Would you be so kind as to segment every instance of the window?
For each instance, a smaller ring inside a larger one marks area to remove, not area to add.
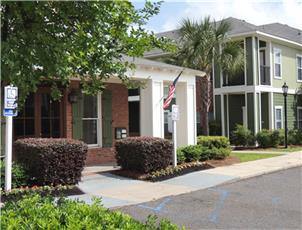
[[[99,121],[98,114],[98,96],[84,95],[83,98],[83,119],[82,117],[83,123],[82,129],[83,137],[83,141],[89,145],[97,145],[98,143],[98,125]]]
[[[281,76],[282,69],[281,68],[281,50],[279,49],[274,48],[274,77],[279,79],[283,78]]]
[[[297,107],[297,120],[298,128],[302,130],[302,107]]]
[[[297,81],[302,82],[302,55],[300,56],[301,55],[297,55]]]
[[[35,104],[34,95],[30,94],[26,100],[24,106],[21,111],[19,111],[18,117],[14,117],[14,123],[13,121],[14,131],[14,138],[16,139],[22,137],[22,138],[27,137],[34,137],[35,135]]]
[[[282,115],[282,106],[275,106],[275,129],[281,129],[283,128]]]

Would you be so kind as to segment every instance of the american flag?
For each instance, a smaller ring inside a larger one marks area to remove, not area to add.
[[[176,84],[179,78],[183,71],[182,70],[179,74],[171,84],[169,87],[169,90],[168,95],[165,101],[164,102],[163,109],[167,109],[169,106],[173,98],[174,93],[176,88]]]

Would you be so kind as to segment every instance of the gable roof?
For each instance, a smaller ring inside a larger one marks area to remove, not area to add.
[[[231,26],[230,30],[228,33],[229,36],[234,36],[247,33],[254,33],[258,31],[263,33],[281,38],[297,43],[302,45],[302,33],[301,29],[294,28],[287,25],[278,23],[274,23],[257,26],[253,24],[249,23],[244,20],[239,19],[231,17],[229,17],[223,20],[227,21]],[[159,37],[166,37],[176,41],[180,39],[179,29],[155,34]],[[158,50],[153,50],[145,53],[145,57],[161,54],[164,54]],[[222,21],[217,21],[218,23]]]

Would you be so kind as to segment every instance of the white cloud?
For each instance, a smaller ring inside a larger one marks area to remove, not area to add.
[[[277,22],[301,29],[302,31],[302,1],[291,0],[275,1],[250,1],[238,0],[196,1],[191,1],[184,2],[184,8],[181,12],[177,12],[177,18],[173,17],[168,18],[158,29],[158,31],[165,31],[177,28],[180,20],[183,18],[188,18],[197,20],[206,16],[209,15],[216,20],[220,20],[231,16],[240,19],[242,19],[253,24],[259,25]]]

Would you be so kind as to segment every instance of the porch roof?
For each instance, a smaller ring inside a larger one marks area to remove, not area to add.
[[[183,70],[188,73],[193,74],[199,77],[202,77],[206,75],[205,72],[202,71],[189,68],[186,68],[174,65],[168,64],[161,62],[151,60],[143,58],[124,56],[123,55],[123,60],[136,65],[136,66],[140,66],[149,68],[164,69],[180,71]]]

